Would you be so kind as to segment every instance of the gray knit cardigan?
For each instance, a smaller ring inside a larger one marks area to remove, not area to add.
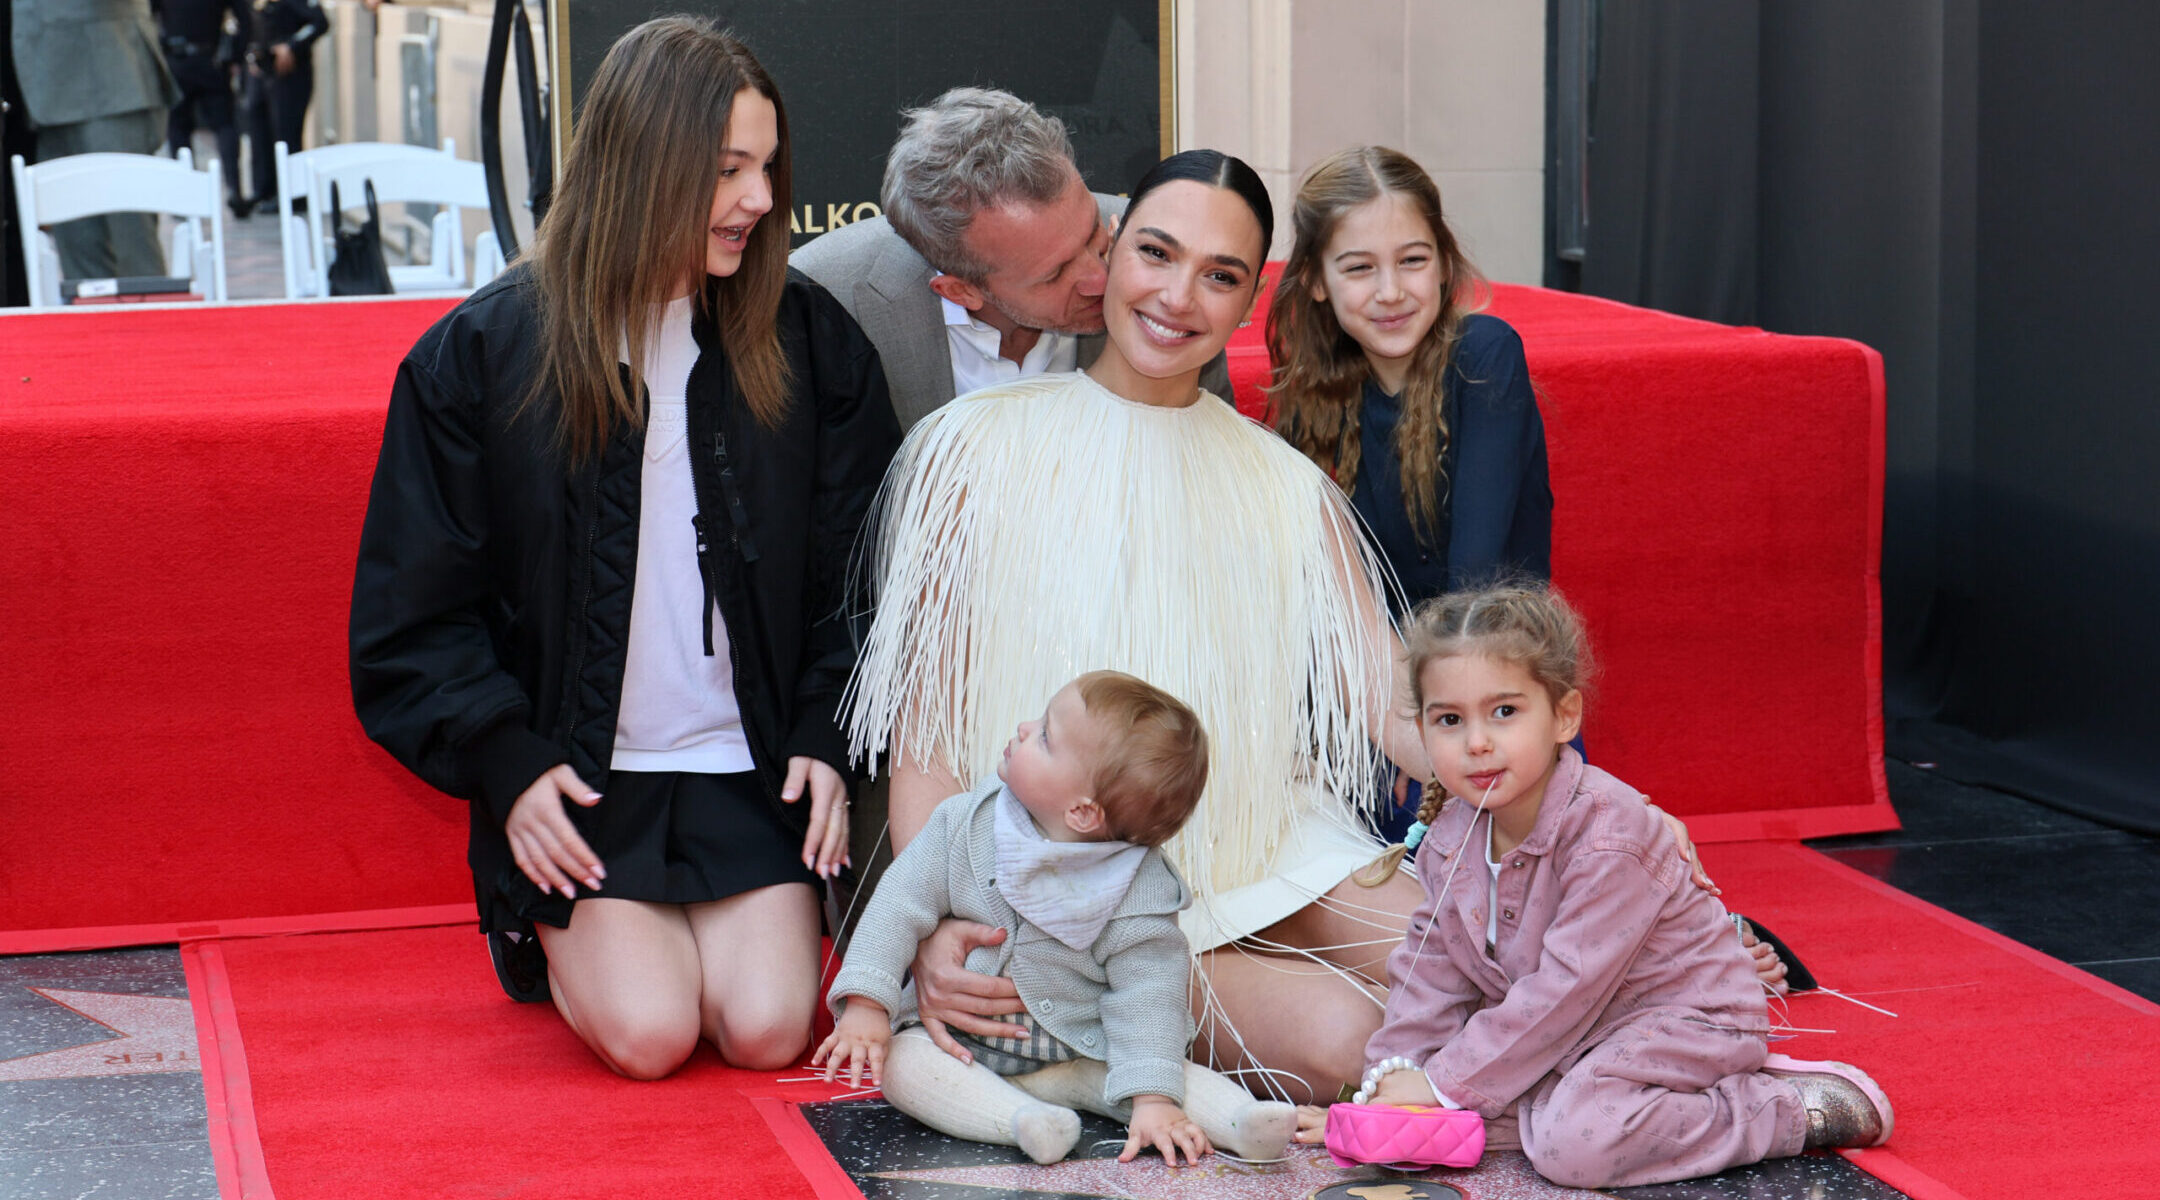
[[[968,970],[1011,977],[1027,1010],[1044,1029],[1083,1056],[1106,1062],[1105,1100],[1115,1105],[1139,1094],[1161,1094],[1183,1103],[1185,1054],[1195,1029],[1189,1015],[1190,950],[1174,915],[1191,903],[1188,889],[1159,850],[1150,849],[1123,901],[1092,945],[1078,952],[1021,918],[995,887],[995,803],[1001,785],[994,776],[980,787],[945,800],[881,878],[862,915],[828,997],[837,1016],[847,996],[860,995],[883,1006],[898,1026],[918,1019],[914,987],[902,980],[922,942],[947,915],[1005,928],[1009,935],[1000,945],[975,948],[966,960]]]

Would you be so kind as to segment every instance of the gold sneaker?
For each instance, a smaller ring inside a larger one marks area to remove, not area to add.
[[[1878,1147],[1889,1139],[1895,1119],[1889,1100],[1876,1083],[1861,1069],[1842,1062],[1801,1060],[1774,1053],[1765,1061],[1764,1072],[1790,1082],[1798,1089],[1808,1118],[1806,1148]]]

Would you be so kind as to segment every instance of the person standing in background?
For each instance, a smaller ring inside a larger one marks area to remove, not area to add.
[[[312,99],[314,76],[312,51],[315,41],[329,32],[329,20],[315,0],[255,0],[254,38],[250,49],[249,86],[252,104],[249,125],[255,207],[261,207],[276,200],[276,181],[273,142],[284,141],[292,153],[304,149],[305,114]]]
[[[235,114],[231,69],[239,60],[238,45],[252,29],[252,16],[244,0],[152,0],[163,33],[162,42],[168,67],[180,91],[180,100],[171,107],[166,130],[166,146],[174,156],[191,142],[198,123],[208,127],[215,137],[230,209],[237,220],[247,218],[253,210],[244,197],[240,176],[239,132]],[[232,31],[228,33],[226,19],[228,12],[233,19]]]
[[[164,138],[167,109],[180,97],[159,49],[157,28],[147,0],[11,0],[12,27],[9,47],[13,68],[36,140],[36,162],[93,152],[155,153]],[[156,217],[147,213],[118,213],[85,218],[51,226],[65,279],[165,274],[164,259],[158,244]]]

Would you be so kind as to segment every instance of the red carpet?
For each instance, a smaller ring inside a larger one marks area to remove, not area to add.
[[[730,1070],[705,1046],[685,1069],[658,1083],[630,1083],[607,1072],[547,1005],[513,1005],[496,986],[481,939],[467,926],[369,933],[316,935],[216,943],[234,999],[266,1181],[278,1200],[576,1196],[668,1200],[692,1196],[810,1197],[812,1185],[779,1147],[751,1097],[825,1098],[833,1088],[774,1082],[803,1072],[755,1073]]]
[[[813,1187],[753,1112],[752,1096],[826,1096],[822,1085],[778,1085],[775,1076],[729,1071],[705,1049],[682,1074],[657,1084],[626,1083],[604,1071],[548,1009],[503,1000],[470,927],[213,942],[227,974],[267,1180],[279,1200],[356,1196],[811,1196]],[[1899,1115],[1892,1144],[1856,1160],[1921,1200],[1982,1200],[2038,1195],[2120,1200],[2150,1196],[2153,1149],[2160,1137],[2160,1008],[1877,884],[1813,852],[1787,844],[1745,843],[1710,847],[1705,856],[1732,901],[1805,947],[1824,982],[1899,1015],[1895,1019],[1827,996],[1800,997],[1790,1006],[1793,1025],[1837,1030],[1780,1043],[1795,1056],[1847,1058],[1868,1068],[1891,1094]]]
[[[1798,1058],[1840,1058],[1863,1066],[1883,1085],[1898,1114],[1889,1146],[1852,1155],[1856,1162],[1921,1200],[2047,1196],[2116,1200],[2153,1197],[2160,1154],[2160,1006],[1884,885],[1804,847],[1770,842],[1708,846],[1704,857],[1731,907],[1758,917],[1799,946],[1824,985],[1896,1014],[1895,1019],[1823,994],[1798,997],[1789,1006],[1792,1026],[1837,1032],[1801,1035],[1775,1047]]]
[[[0,516],[1,725],[11,754],[0,790],[0,951],[203,936],[209,923],[301,917],[470,903],[463,857],[465,806],[423,788],[365,740],[351,712],[343,650],[353,555],[394,365],[447,300],[387,300],[0,317],[0,474],[11,486]],[[1876,356],[1851,342],[1769,336],[1536,289],[1501,287],[1492,307],[1522,330],[1548,417],[1557,503],[1555,570],[1588,615],[1608,668],[1588,733],[1595,755],[1709,838],[1818,835],[1893,825],[1880,782],[1875,585],[1881,386]],[[400,923],[370,914],[327,923]]]

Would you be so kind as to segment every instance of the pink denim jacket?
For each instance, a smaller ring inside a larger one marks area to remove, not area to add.
[[[1479,810],[1460,799],[1450,799],[1421,843],[1415,863],[1427,894],[1389,963],[1391,988],[1382,1025],[1367,1044],[1368,1063],[1400,1054],[1422,1064],[1435,1089],[1490,1119],[1506,1114],[1548,1074],[1562,1072],[1621,1025],[1644,1017],[1691,1019],[1761,1038],[1768,1034],[1767,1002],[1722,903],[1691,883],[1689,866],[1674,837],[1637,792],[1567,749],[1548,786],[1532,833],[1501,861],[1497,955],[1486,952],[1487,905],[1493,890],[1485,863],[1486,825],[1464,841]],[[1434,898],[1453,870],[1438,906]]]

